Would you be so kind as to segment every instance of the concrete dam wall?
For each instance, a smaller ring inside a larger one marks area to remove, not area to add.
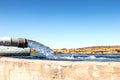
[[[38,60],[20,59],[10,58],[4,57],[0,57],[0,80],[120,80],[120,62],[83,62],[77,61],[79,62],[65,61],[60,61],[42,60]]]

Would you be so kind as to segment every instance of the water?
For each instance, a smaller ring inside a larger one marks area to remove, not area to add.
[[[54,60],[67,61],[97,61],[104,62],[111,61],[115,62],[113,61],[118,62],[120,61],[120,55],[118,54],[57,54],[53,56],[56,56],[54,57],[47,57],[39,56],[35,56],[31,59],[37,59],[50,60]]]
[[[76,54],[78,53],[74,54],[66,54],[62,53],[64,54],[59,54],[58,52],[58,54],[53,52],[50,48],[38,42],[32,40],[28,40],[28,47],[36,49],[38,52],[39,50],[39,54],[34,54],[30,56],[21,56],[23,57],[19,56],[20,57],[16,56],[18,58],[23,58],[34,59],[49,60],[56,60],[60,61],[58,60],[63,61],[98,61],[103,62],[112,61],[119,62],[120,60],[120,55],[118,54],[113,54],[115,53],[111,54]]]
[[[28,47],[31,48],[35,49],[36,50],[40,53],[42,54],[40,54],[35,55],[35,54],[31,56],[35,56],[43,54],[41,55],[43,55],[47,57],[53,56],[54,54],[54,52],[52,51],[53,50],[48,47],[38,42],[32,40],[28,40]]]

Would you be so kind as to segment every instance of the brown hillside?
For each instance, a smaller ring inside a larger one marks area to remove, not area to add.
[[[83,53],[90,54],[117,54],[118,53],[119,55],[120,51],[120,46],[93,46],[91,47],[77,48],[68,49],[64,48],[60,49],[53,49],[54,52],[59,53],[76,53],[85,54]]]

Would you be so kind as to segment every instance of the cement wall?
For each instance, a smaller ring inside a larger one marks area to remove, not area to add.
[[[1,57],[0,60],[0,80],[120,80],[120,62],[78,62],[62,61],[58,61],[40,60],[35,60],[17,59]]]

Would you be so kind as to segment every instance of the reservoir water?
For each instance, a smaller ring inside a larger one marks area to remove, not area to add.
[[[74,54],[66,54],[62,53],[64,54],[56,54],[52,57],[46,57],[46,56],[41,54],[39,55],[25,56],[14,56],[14,58],[21,58],[30,59],[34,59],[39,60],[37,59],[42,60],[50,60],[65,61],[91,61],[89,62],[93,61],[104,62],[110,62],[108,61],[113,62],[120,62],[120,55],[118,54],[76,54],[78,53]]]

